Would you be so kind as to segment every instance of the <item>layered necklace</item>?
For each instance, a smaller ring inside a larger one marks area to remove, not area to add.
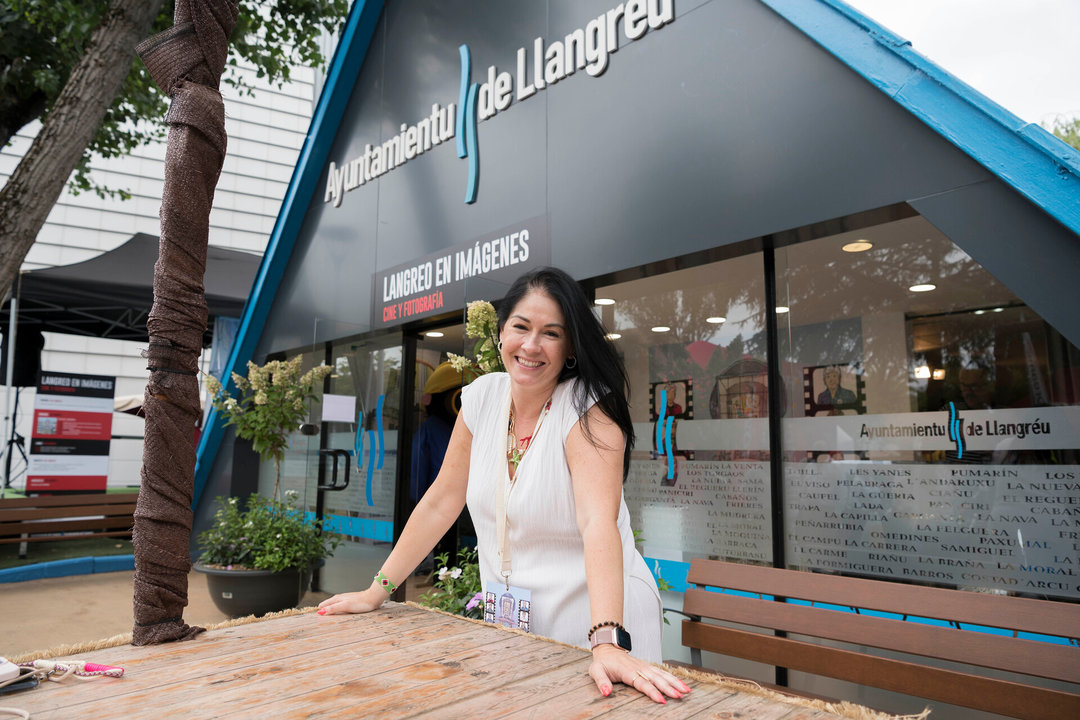
[[[515,434],[515,414],[512,404],[509,415],[507,438],[507,462],[514,467],[515,474],[533,440],[536,436],[547,413],[551,406],[552,401],[550,397],[543,407],[532,434],[518,440]]]

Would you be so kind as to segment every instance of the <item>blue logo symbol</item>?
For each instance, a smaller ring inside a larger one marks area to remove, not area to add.
[[[378,396],[376,411],[376,430],[366,430],[370,449],[368,455],[368,464],[366,470],[366,476],[365,493],[368,506],[374,506],[373,497],[373,469],[383,469],[385,457],[385,442],[383,430],[383,411],[385,399],[385,394]],[[363,470],[361,465],[364,451],[364,414],[362,409],[357,419],[357,429],[354,440],[354,450],[358,472]],[[376,466],[376,446],[378,455]]]
[[[954,403],[950,401],[949,406],[950,417],[948,427],[948,436],[956,445],[958,459],[962,458],[965,444],[963,438],[963,421],[955,407]]]
[[[655,432],[655,442],[658,455],[667,457],[668,470],[667,479],[674,479],[674,455],[672,445],[671,433],[674,420],[674,416],[666,416],[667,402],[667,390],[660,390],[660,409]]]
[[[461,66],[461,80],[455,127],[457,146],[457,154],[459,158],[468,158],[468,180],[465,203],[472,204],[476,201],[479,177],[479,158],[476,105],[479,91],[479,85],[471,82],[471,57],[469,47],[464,44],[459,47]]]

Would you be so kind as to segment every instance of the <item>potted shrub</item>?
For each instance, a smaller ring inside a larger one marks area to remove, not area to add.
[[[208,575],[208,585],[216,607],[233,617],[277,611],[298,605],[309,585],[313,568],[323,563],[337,546],[339,539],[296,504],[296,491],[287,491],[283,502],[280,498],[281,465],[290,435],[307,417],[307,402],[314,397],[313,390],[333,369],[322,365],[301,373],[302,355],[287,361],[271,361],[261,366],[248,362],[247,378],[233,372],[232,379],[237,389],[235,397],[210,375],[205,379],[214,407],[242,439],[250,440],[263,461],[274,460],[275,480],[272,499],[252,494],[242,510],[237,498],[220,499],[213,526],[199,535],[199,547],[204,551],[195,569]]]
[[[219,506],[212,526],[198,536],[198,541],[202,554],[194,569],[206,574],[212,599],[219,610],[232,617],[263,614],[298,606],[310,584],[313,569],[332,555],[340,540],[339,536],[327,530],[326,521],[320,522],[296,505],[296,491],[288,490],[283,501],[252,495],[248,498],[246,508],[242,509],[237,498],[218,498]]]

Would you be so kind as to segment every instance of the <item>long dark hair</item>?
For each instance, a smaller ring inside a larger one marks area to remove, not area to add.
[[[623,362],[606,336],[606,331],[592,310],[591,304],[579,284],[564,271],[553,267],[544,267],[522,275],[513,284],[498,308],[498,326],[500,334],[510,314],[530,290],[543,291],[559,305],[566,323],[566,331],[577,363],[573,368],[563,367],[559,377],[559,383],[574,378],[578,380],[573,401],[576,409],[583,419],[583,430],[588,440],[593,441],[586,413],[588,398],[595,397],[600,408],[622,430],[625,440],[623,464],[625,480],[628,475],[630,455],[635,439],[628,403],[629,383]]]

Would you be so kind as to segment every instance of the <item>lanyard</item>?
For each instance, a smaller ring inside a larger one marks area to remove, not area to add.
[[[506,506],[507,499],[521,473],[524,458],[518,463],[513,480],[509,480],[509,462],[505,453],[501,453],[503,458],[500,468],[499,479],[496,485],[496,513],[497,531],[501,564],[500,573],[508,589],[512,566]],[[529,447],[534,447],[542,424],[550,407],[552,401],[550,397],[543,407],[533,432]],[[503,420],[502,427],[508,428],[512,398],[509,387],[501,414]]]

